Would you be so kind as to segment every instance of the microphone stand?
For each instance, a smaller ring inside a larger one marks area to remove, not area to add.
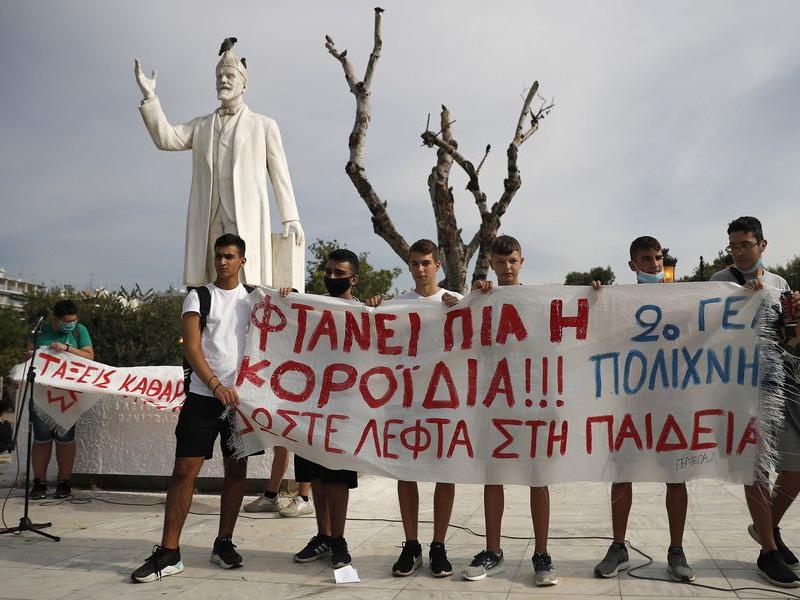
[[[26,467],[26,472],[24,502],[24,515],[20,518],[18,526],[0,530],[0,534],[14,534],[29,531],[57,542],[62,538],[41,531],[41,529],[52,526],[52,522],[34,524],[29,516],[31,456],[32,450],[32,439],[34,412],[33,404],[34,396],[34,386],[36,375],[34,366],[37,350],[38,341],[44,322],[44,317],[40,317],[32,332],[33,350],[26,376],[22,397],[22,406],[18,414],[22,415],[26,400],[28,404],[28,421]],[[15,447],[19,431],[19,423],[14,436]]]

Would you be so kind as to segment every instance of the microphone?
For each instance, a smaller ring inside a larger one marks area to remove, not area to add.
[[[33,328],[30,333],[31,335],[35,335],[40,332],[40,331],[45,319],[45,315],[41,314],[38,319],[34,327]]]

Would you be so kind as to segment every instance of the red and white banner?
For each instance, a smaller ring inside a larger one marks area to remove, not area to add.
[[[238,375],[241,452],[273,444],[287,446],[298,454],[332,468],[346,468],[405,480],[539,485],[567,481],[683,481],[695,478],[714,478],[737,482],[752,481],[759,448],[764,341],[759,339],[756,315],[767,292],[753,294],[732,283],[610,286],[597,292],[585,287],[519,286],[492,289],[490,294],[472,293],[453,308],[422,301],[387,301],[376,309],[325,297],[297,294],[282,298],[273,290],[261,288],[249,296],[253,306],[250,333]]]
[[[35,362],[34,408],[43,419],[63,430],[69,429],[77,420],[79,416],[91,408],[95,403],[108,396],[124,396],[135,402],[140,402],[159,410],[179,410],[185,398],[182,367],[173,366],[113,367],[78,357],[69,353],[53,351],[45,347],[37,350]],[[16,365],[11,372],[11,378],[22,387],[28,363]]]

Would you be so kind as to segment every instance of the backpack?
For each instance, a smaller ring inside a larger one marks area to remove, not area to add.
[[[200,309],[199,313],[200,317],[200,330],[201,334],[206,329],[207,323],[207,318],[210,312],[211,306],[211,294],[209,289],[205,285],[188,289],[190,293],[193,289],[197,293],[199,301]],[[190,380],[193,370],[187,359],[184,356],[183,361],[184,387],[185,393],[188,394],[189,390]],[[249,295],[256,287],[243,284]]]

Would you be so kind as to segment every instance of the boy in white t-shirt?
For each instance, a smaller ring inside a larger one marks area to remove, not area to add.
[[[233,234],[225,234],[216,239],[214,262],[217,277],[214,282],[189,292],[184,302],[182,316],[182,332],[185,357],[191,370],[186,395],[175,432],[176,438],[175,463],[167,494],[162,540],[142,566],[131,574],[131,580],[142,583],[154,581],[183,571],[179,545],[181,531],[191,505],[195,480],[205,460],[212,458],[215,440],[220,434],[224,465],[224,477],[221,501],[219,531],[212,550],[211,561],[226,569],[243,567],[242,558],[235,550],[231,538],[243,497],[247,466],[247,458],[234,459],[228,443],[233,433],[230,421],[222,416],[225,410],[240,401],[234,388],[236,372],[245,344],[251,313],[247,289],[239,280],[239,272],[245,262],[245,241]],[[211,303],[204,307],[200,295]]]
[[[432,302],[454,303],[462,298],[461,294],[450,292],[439,287],[437,281],[437,274],[441,266],[438,246],[430,240],[422,239],[411,245],[409,257],[409,269],[416,287],[393,298],[399,300],[409,299]],[[394,576],[409,576],[423,565],[422,549],[418,539],[418,527],[419,495],[417,481],[398,481],[397,487],[400,509],[406,540],[399,558],[391,568]],[[429,565],[434,577],[444,577],[452,575],[452,566],[447,557],[444,543],[454,500],[455,485],[451,483],[437,483],[434,494],[434,532],[429,554]],[[380,301],[367,303],[376,306]]]
[[[486,484],[484,488],[484,514],[486,530],[486,548],[477,554],[461,574],[465,579],[471,581],[481,580],[505,571],[503,551],[500,546],[502,521],[504,509],[504,487],[500,484]],[[545,486],[530,487],[530,507],[535,540],[535,545],[532,563],[534,570],[534,584],[538,586],[550,586],[558,583],[558,576],[547,548],[549,534],[550,504],[549,488]],[[490,248],[490,266],[495,274],[498,286],[521,286],[520,273],[524,262],[519,241],[509,235],[499,235],[493,241]],[[473,283],[472,290],[490,293],[493,286],[490,280],[478,280]]]

